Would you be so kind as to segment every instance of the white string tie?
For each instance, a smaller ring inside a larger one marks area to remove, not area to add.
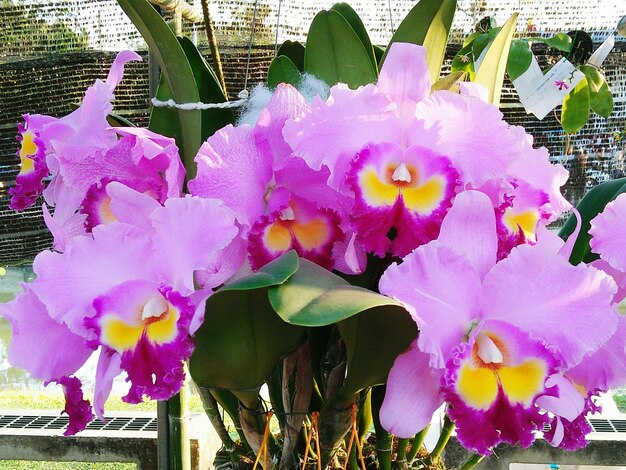
[[[225,109],[239,107],[245,105],[249,100],[249,92],[246,90],[242,90],[238,95],[239,99],[234,101],[228,101],[221,103],[205,103],[201,102],[193,103],[177,103],[172,99],[164,101],[152,97],[151,103],[156,107],[166,107],[189,111],[192,110]]]

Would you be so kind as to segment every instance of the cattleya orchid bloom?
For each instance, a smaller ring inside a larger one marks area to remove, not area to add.
[[[365,249],[381,257],[387,253],[399,257],[405,256],[415,248],[437,237],[442,220],[449,209],[455,194],[468,189],[480,190],[490,197],[498,219],[500,240],[499,258],[505,257],[514,245],[536,241],[536,227],[554,219],[570,206],[558,190],[567,180],[567,172],[562,166],[549,164],[547,150],[532,148],[532,138],[520,127],[511,127],[502,118],[502,113],[495,107],[482,101],[479,87],[463,84],[460,95],[447,91],[430,92],[431,86],[424,48],[411,44],[393,43],[389,49],[377,83],[352,90],[341,84],[331,88],[329,100],[316,99],[302,115],[286,122],[283,134],[295,153],[315,170],[330,169],[329,186],[355,199],[352,215],[352,227]],[[319,145],[330,140],[334,145]]]
[[[108,207],[109,199],[104,188],[110,181],[119,181],[162,202],[169,197],[177,197],[181,193],[184,176],[184,170],[174,140],[143,129],[133,128],[111,128],[106,119],[112,108],[113,91],[122,79],[124,65],[129,61],[142,59],[135,52],[123,51],[115,59],[106,81],[98,80],[87,91],[80,107],[68,115],[58,119],[42,115],[24,116],[25,124],[21,128],[21,146],[19,153],[23,165],[12,192],[12,208],[23,209],[33,204],[42,192],[48,204],[55,206],[54,217],[44,205],[44,218],[54,237],[56,249],[63,251],[72,237],[86,234],[99,224],[111,222],[111,213]],[[49,172],[52,178],[45,192],[42,180]]]
[[[486,455],[500,442],[528,446],[534,439],[533,432],[549,421],[546,410],[576,424],[569,427],[568,432],[581,423],[576,420],[590,407],[568,376],[577,377],[576,368],[589,369],[585,364],[597,350],[616,347],[619,318],[611,302],[617,286],[607,274],[587,265],[572,266],[558,250],[564,244],[544,243],[517,246],[505,260],[496,262],[498,249],[496,220],[491,201],[485,194],[475,191],[466,191],[457,195],[453,206],[444,220],[438,239],[422,246],[386,271],[380,280],[380,291],[402,302],[418,325],[421,333],[408,350],[397,358],[390,372],[385,399],[381,411],[381,422],[387,430],[401,437],[409,437],[428,425],[433,412],[446,401],[449,415],[456,422],[458,438],[465,447]],[[586,390],[593,392],[606,383],[585,382]],[[554,446],[563,443],[562,427],[552,439]],[[612,350],[624,364],[623,347]],[[584,438],[585,429],[579,427],[583,435],[571,438],[572,444]],[[609,370],[611,376],[623,375],[624,370]],[[556,420],[552,424],[559,427],[564,422]]]
[[[115,222],[97,225],[89,235],[73,238],[63,253],[44,251],[35,258],[33,269],[38,277],[15,300],[0,307],[0,313],[12,324],[13,336],[9,357],[12,364],[27,369],[36,378],[71,386],[67,406],[74,431],[87,422],[84,401],[76,399],[77,384],[72,376],[96,348],[101,348],[96,375],[94,408],[100,418],[114,378],[124,370],[131,389],[123,399],[130,403],[140,403],[144,395],[153,399],[167,399],[179,390],[184,380],[183,362],[189,358],[193,349],[191,336],[203,321],[204,302],[215,285],[209,285],[206,291],[195,291],[194,272],[210,267],[238,233],[233,213],[219,201],[191,196],[167,199],[163,206],[149,195],[142,194],[118,182],[110,182],[106,188]]]
[[[198,168],[197,177],[188,183],[191,194],[220,199],[236,213],[237,221],[242,227],[241,238],[245,241],[238,250],[242,264],[247,252],[252,269],[257,269],[291,249],[295,249],[299,255],[330,269],[337,266],[334,252],[336,245],[345,239],[343,223],[350,200],[325,185],[330,173],[326,168],[313,170],[301,159],[292,154],[281,133],[285,120],[301,113],[306,106],[304,99],[292,85],[280,84],[255,125],[226,126],[205,142],[200,149],[196,158]]]

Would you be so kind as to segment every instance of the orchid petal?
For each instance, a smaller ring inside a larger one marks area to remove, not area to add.
[[[545,340],[559,351],[566,365],[570,367],[578,363],[584,355],[599,348],[612,336],[617,325],[617,319],[611,307],[611,301],[616,289],[615,283],[607,274],[582,264],[573,267],[563,256],[555,256],[550,247],[521,245],[512,251],[509,257],[499,262],[487,275],[483,283],[483,318],[499,319],[516,325],[520,328]]]
[[[192,196],[187,196],[183,198],[168,199],[163,207],[157,208],[151,215],[152,224],[155,231],[154,242],[155,248],[154,259],[156,268],[170,286],[184,295],[188,295],[195,290],[193,272],[199,269],[205,269],[212,263],[217,252],[225,248],[237,234],[238,230],[235,225],[233,212],[219,201]]]
[[[442,223],[438,241],[465,257],[476,270],[482,279],[495,264],[496,260],[497,238],[493,206],[488,196],[476,191],[465,191],[456,195],[453,205],[444,219]]]
[[[155,199],[147,195],[141,193],[119,182],[114,181],[107,184],[106,191],[110,198],[110,210],[119,221],[131,225],[147,231],[152,231],[152,225],[149,218],[151,213],[161,206]]]
[[[106,81],[106,83],[111,89],[115,89],[121,81],[123,76],[124,68],[125,64],[131,61],[141,61],[143,60],[140,55],[133,51],[125,50],[118,53],[111,67],[108,75]]]
[[[77,371],[93,352],[85,343],[85,338],[72,333],[67,326],[52,319],[49,315],[45,305],[35,295],[30,286],[26,285],[25,292],[20,294],[11,302],[0,305],[0,315],[5,317],[12,326],[12,338],[9,349],[8,356],[9,362],[14,366],[28,370],[32,377],[43,380],[52,380],[62,376],[70,375]]]
[[[593,251],[600,254],[600,257],[605,260],[616,269],[626,272],[626,230],[623,229],[626,225],[626,194],[622,194],[613,201],[606,205],[602,213],[595,217],[591,222],[591,228],[589,232],[592,237],[590,243]]]
[[[380,292],[401,301],[418,325],[420,330],[418,341],[419,348],[424,352],[432,354],[431,363],[432,367],[443,368],[451,351],[466,335],[470,327],[470,321],[478,315],[479,311],[481,290],[479,273],[465,259],[441,243],[434,241],[419,248],[404,258],[403,263],[391,265],[383,275],[379,284]]]
[[[561,375],[556,374],[550,376],[545,383],[546,388],[551,388],[556,386],[558,389],[558,396],[553,396],[549,394],[539,397],[535,402],[539,407],[556,415],[564,418],[571,422],[575,420],[583,411],[585,404],[585,400],[578,389],[568,380]]]
[[[104,407],[112,389],[113,382],[114,378],[121,374],[121,356],[110,350],[103,348],[100,354],[96,369],[93,406],[95,414],[100,420],[105,421],[104,414]]]
[[[429,355],[421,352],[414,341],[408,350],[397,357],[390,371],[387,383],[385,397],[380,412],[380,420],[383,427],[388,431],[401,438],[409,438],[430,424],[433,413],[444,403],[439,391],[439,379],[438,372],[429,366]]]

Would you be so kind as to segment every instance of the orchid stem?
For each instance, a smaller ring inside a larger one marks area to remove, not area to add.
[[[469,457],[459,468],[459,470],[471,470],[483,460],[485,456],[477,453],[475,453]]]
[[[411,445],[411,448],[407,456],[407,461],[410,466],[417,456],[422,446],[429,429],[431,425],[427,425],[423,430],[416,434]]]
[[[399,461],[403,461],[407,460],[407,448],[409,443],[409,439],[404,438],[400,438],[399,440],[398,438],[397,449],[397,453],[396,460]]]
[[[391,453],[393,441],[393,436],[385,430],[380,422],[379,414],[385,394],[386,389],[384,385],[372,387],[371,394],[372,413],[376,435],[376,454],[380,470],[391,470],[392,466],[391,457]]]
[[[440,457],[441,454],[448,442],[454,429],[454,424],[446,414],[444,420],[444,424],[441,433],[437,442],[433,450],[425,460],[426,465],[432,465],[433,462]]]

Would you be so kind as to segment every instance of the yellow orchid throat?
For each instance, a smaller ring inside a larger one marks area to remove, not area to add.
[[[441,176],[435,175],[421,182],[418,170],[414,165],[401,163],[397,164],[393,163],[386,166],[384,173],[381,177],[375,167],[371,165],[363,169],[359,175],[359,185],[362,189],[363,197],[367,204],[373,207],[384,207],[393,206],[399,198],[402,198],[406,208],[419,214],[428,215],[440,205],[445,195],[446,180]]]
[[[548,371],[548,367],[542,360],[535,358],[528,359],[516,365],[507,365],[509,361],[507,348],[499,338],[491,334],[481,334],[477,338],[472,350],[471,358],[462,364],[458,372],[456,384],[456,392],[465,403],[478,410],[488,410],[496,400],[500,389],[512,404],[521,404],[527,407],[531,405],[534,398],[543,390]]]
[[[173,341],[178,334],[177,323],[180,316],[179,310],[168,302],[161,296],[156,296],[151,298],[138,310],[132,323],[114,314],[107,315],[101,321],[101,342],[121,353],[127,350],[133,350],[144,335],[152,344],[163,344]]]
[[[22,175],[32,173],[35,169],[35,165],[34,161],[31,157],[37,154],[38,148],[34,140],[36,135],[30,131],[25,131],[22,135],[22,141],[19,153],[20,158],[21,162],[20,170],[19,174]]]

